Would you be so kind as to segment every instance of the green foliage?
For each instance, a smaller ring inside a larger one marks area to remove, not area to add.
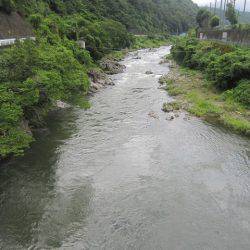
[[[228,3],[227,5],[227,9],[225,13],[225,15],[227,19],[231,24],[232,25],[234,25],[238,23],[238,20],[236,11],[233,4],[232,3]]]
[[[32,14],[34,15],[30,15],[29,20],[32,25],[35,29],[38,29],[40,26],[42,22],[43,17],[41,16],[43,15],[37,14]]]
[[[248,110],[250,106],[250,51],[244,48],[227,45],[222,43],[207,41],[199,41],[193,38],[187,37],[185,38],[180,38],[172,48],[172,57],[180,64],[186,67],[189,72],[191,70],[187,68],[202,70],[204,72],[209,81],[209,88],[204,86],[205,81],[200,78],[195,79],[191,78],[193,82],[189,87],[185,86],[184,96],[192,105],[189,109],[190,112],[198,116],[204,117],[209,119],[212,118],[230,128],[243,134],[249,134],[250,128],[250,122],[246,119],[248,116]],[[218,90],[214,94],[212,85],[222,90],[227,90],[218,95]],[[174,91],[181,87],[175,84],[169,85]],[[200,81],[204,85],[199,85]],[[177,81],[181,81],[179,78]]]
[[[121,0],[117,1],[111,0],[100,0],[98,1],[86,0],[86,4],[89,10],[99,13],[99,15],[110,18],[120,22],[125,25],[128,30],[135,33],[164,32],[168,31],[175,32],[178,30],[180,32],[186,31],[190,27],[195,24],[195,15],[198,10],[197,6],[193,4],[193,2],[185,0],[163,0],[159,1],[151,0]]]
[[[222,113],[222,109],[210,101],[199,98],[197,94],[194,92],[192,92],[187,95],[188,100],[190,100],[193,104],[189,109],[189,111],[197,116],[204,117],[204,116],[209,117],[214,117],[218,116]]]
[[[215,27],[219,26],[220,22],[220,18],[219,17],[215,15],[216,16],[213,16],[210,20],[210,27],[214,28]]]
[[[250,54],[248,50],[241,49],[237,49],[237,50],[233,52],[227,53],[218,57],[208,65],[207,72],[208,78],[214,81],[216,86],[222,89],[227,89],[232,88],[237,86],[238,82],[242,79],[250,79]]]
[[[175,32],[177,31],[182,32],[195,25],[195,16],[199,8],[191,1],[187,0],[163,0],[159,1],[151,0],[121,0],[117,1],[111,0],[72,0],[68,1],[58,0],[50,1],[52,0],[41,0],[37,1],[33,0],[15,0],[18,10],[28,15],[36,13],[43,14],[47,14],[52,12],[64,16],[80,13],[84,13],[87,17],[92,19],[91,14],[100,19],[104,17],[108,19],[112,19],[121,23],[130,31],[136,33],[164,32],[168,31]]]
[[[196,39],[192,38],[181,38],[172,49],[172,54],[174,59],[180,64],[191,68],[198,69],[205,71],[208,79],[214,82],[215,86],[223,90],[233,88],[237,86],[241,79],[250,79],[250,53],[248,49],[240,48],[235,47],[216,42],[204,41],[200,42]]]
[[[44,41],[40,41],[36,43],[32,41],[27,41],[23,43],[19,43],[12,47],[3,51],[0,56],[0,71],[4,73],[0,75],[0,141],[0,156],[3,157],[10,154],[18,155],[22,153],[23,149],[27,148],[32,139],[31,135],[24,131],[21,125],[25,120],[29,121],[29,126],[37,126],[37,116],[41,114],[46,114],[45,110],[53,105],[54,101],[59,99],[63,100],[67,100],[76,93],[86,93],[89,85],[88,79],[84,65],[76,58],[74,52],[61,44],[52,45]],[[44,117],[39,117],[39,121]]]
[[[241,80],[236,88],[227,91],[223,94],[223,98],[230,101],[235,101],[244,105],[249,109],[250,107],[250,80],[244,80],[246,79],[242,80]]]
[[[153,48],[161,46],[166,45],[167,41],[164,37],[156,37],[140,36],[136,36],[135,39],[135,41],[132,47],[133,47],[133,49],[151,48]]]
[[[14,1],[12,0],[0,0],[0,10],[2,10],[8,14],[9,14],[14,10],[15,6]]]
[[[211,15],[211,14],[208,10],[204,9],[200,9],[197,14],[196,19],[196,21],[200,28],[201,27],[208,27],[209,22]]]
[[[245,105],[249,108],[250,108],[250,81],[249,79],[247,80],[241,80],[238,85],[234,90],[233,93],[233,97],[236,101],[241,103]]]
[[[250,129],[250,124],[248,120],[240,118],[236,118],[226,114],[224,115],[223,115],[221,119],[222,119],[222,123],[229,128],[231,128],[237,131],[242,134],[248,135],[249,137]]]

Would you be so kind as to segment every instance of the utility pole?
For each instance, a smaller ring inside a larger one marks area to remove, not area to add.
[[[226,20],[226,15],[225,14],[226,12],[227,0],[225,0],[224,3],[224,8],[223,12],[224,10],[223,15],[223,26],[225,26]]]
[[[222,26],[223,13],[222,9],[223,11],[223,0],[221,0],[220,9],[220,21]]]
[[[217,6],[217,0],[215,0],[214,12],[214,16],[216,14]]]
[[[244,12],[246,12],[246,0],[245,0],[244,5]]]

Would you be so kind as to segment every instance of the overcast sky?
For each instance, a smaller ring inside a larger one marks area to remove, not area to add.
[[[215,0],[194,0],[192,1],[202,6],[206,6],[205,5],[209,6],[210,2],[212,2],[214,6],[214,4]],[[244,0],[236,0],[237,8],[241,10],[244,8]],[[250,0],[247,0],[247,10],[250,11]],[[220,0],[218,0],[216,1],[220,3]]]

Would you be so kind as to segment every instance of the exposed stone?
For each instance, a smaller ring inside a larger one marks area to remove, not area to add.
[[[159,82],[159,83],[163,85],[165,83],[167,83],[165,82],[169,79],[168,75],[164,75],[160,77]]]
[[[64,109],[71,107],[70,105],[60,100],[57,100],[55,103],[55,105],[57,108]]]
[[[169,114],[166,118],[166,120],[171,121],[175,119],[175,118],[174,114]]]
[[[100,67],[108,74],[115,74],[122,73],[125,69],[126,67],[118,62],[118,61],[114,59],[110,59],[107,58],[103,59],[100,63]]]
[[[88,75],[91,81],[89,91],[90,93],[94,93],[98,91],[103,88],[104,88],[108,85],[114,85],[114,83],[108,76],[108,75],[98,70],[90,70],[88,73]]]
[[[159,119],[159,116],[154,112],[152,111],[148,113],[148,117],[149,116],[155,119]]]
[[[153,74],[153,72],[149,70],[150,71],[147,71],[144,73],[148,75]]]

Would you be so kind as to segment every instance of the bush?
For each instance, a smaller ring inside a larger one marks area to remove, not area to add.
[[[249,108],[250,108],[250,80],[241,80],[238,85],[232,92],[233,97],[236,101],[245,105]]]
[[[187,67],[197,69],[203,70],[206,74],[208,79],[213,81],[214,85],[220,89],[225,90],[235,88],[242,79],[250,79],[250,52],[248,49],[233,47],[233,46],[220,43],[216,42],[204,41],[199,41],[193,38],[180,38],[172,48],[171,52],[174,59],[180,64]]]
[[[210,21],[210,26],[213,28],[219,26],[220,20],[221,19],[217,16],[213,16]]]
[[[209,64],[207,70],[207,74],[209,79],[214,81],[215,85],[220,89],[225,90],[236,87],[238,83],[241,79],[250,79],[250,52],[247,50],[239,49],[233,52],[227,53],[216,58]]]
[[[14,10],[15,6],[14,1],[12,0],[0,0],[0,10],[2,10],[8,14],[9,14]]]
[[[0,57],[0,70],[2,73],[0,76],[0,158],[13,154],[19,156],[34,138],[22,128],[22,122],[27,121],[31,127],[37,126],[43,123],[43,117],[52,106],[56,100],[68,100],[76,94],[82,93],[83,94],[87,92],[89,86],[89,82],[85,67],[77,59],[73,51],[62,45],[51,45],[44,41],[40,41],[38,44],[32,41],[25,41],[3,51]]]

